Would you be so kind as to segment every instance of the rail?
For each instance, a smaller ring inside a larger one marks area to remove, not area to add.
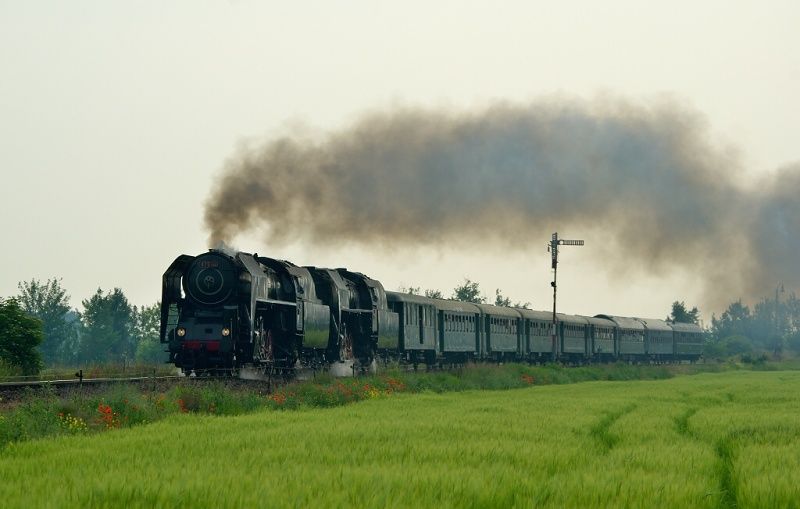
[[[116,382],[136,382],[177,379],[185,377],[177,375],[159,375],[155,373],[111,373],[103,376],[85,377],[82,369],[78,370],[73,377],[61,373],[55,374],[50,377],[41,378],[34,376],[17,376],[0,378],[0,389],[13,389],[29,387],[58,386],[102,384]]]

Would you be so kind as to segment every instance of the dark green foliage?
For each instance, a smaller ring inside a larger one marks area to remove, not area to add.
[[[671,322],[684,323],[698,324],[699,320],[699,311],[697,307],[693,307],[691,310],[687,310],[686,304],[682,301],[675,301],[672,305],[672,310],[670,316],[667,317],[667,321]]]
[[[424,293],[425,297],[439,299],[444,299],[444,296],[440,290],[426,289]]]
[[[712,331],[717,338],[726,338],[730,336],[748,336],[752,328],[752,318],[749,307],[740,300],[730,304],[719,319],[712,317]]]
[[[37,347],[43,340],[42,321],[28,315],[20,306],[16,299],[0,300],[0,359],[5,365],[19,368],[24,375],[34,375],[41,369],[41,357]]]
[[[421,294],[421,287],[405,286],[401,286],[398,288],[398,292],[413,295],[419,295],[424,294],[425,297],[432,298],[443,299],[444,297],[441,291],[431,289],[427,289]]]
[[[35,278],[30,281],[19,282],[18,286],[20,293],[18,300],[20,305],[26,312],[42,321],[44,338],[39,348],[44,362],[48,364],[69,362],[73,360],[77,350],[78,333],[75,314],[70,312],[69,303],[69,296],[66,291],[61,285],[61,279],[52,278],[43,283]]]
[[[487,299],[481,295],[478,282],[474,282],[467,278],[465,278],[464,283],[454,289],[452,298],[459,301],[477,303],[484,303]]]
[[[748,354],[753,351],[753,348],[751,340],[745,336],[737,335],[726,337],[723,341],[725,352],[729,355],[735,355]]]
[[[83,328],[79,354],[79,359],[84,362],[98,362],[111,361],[122,362],[134,360],[136,347],[133,334],[133,323],[134,311],[121,289],[117,288],[104,294],[100,288],[90,299],[82,301],[84,310],[81,314]]]
[[[160,333],[160,302],[149,306],[142,306],[141,308],[133,307],[133,333],[136,343],[136,348],[135,357],[137,362],[142,363],[162,363],[167,361],[168,355],[164,350],[164,346],[160,344],[159,331]]]
[[[753,353],[769,353],[777,357],[786,349],[796,352],[800,351],[800,302],[793,293],[783,300],[779,299],[780,295],[776,294],[776,298],[765,298],[758,302],[752,309],[740,300],[729,305],[719,318],[713,315],[710,340],[705,346],[704,355],[708,358],[721,358]]]
[[[496,290],[496,296],[495,300],[494,305],[499,306],[506,307],[510,307],[511,305],[511,299],[507,297],[503,297],[499,288],[497,289]]]
[[[786,345],[789,350],[795,353],[800,353],[800,331],[796,331],[786,337]]]

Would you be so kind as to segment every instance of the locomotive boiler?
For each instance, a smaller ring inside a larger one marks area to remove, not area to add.
[[[160,338],[168,347],[171,362],[186,372],[204,372],[210,370],[234,370],[244,367],[290,369],[300,366],[316,367],[338,362],[352,364],[357,370],[373,364],[378,349],[396,350],[397,316],[387,310],[385,291],[380,283],[359,273],[346,270],[296,266],[290,262],[241,252],[233,254],[216,249],[197,256],[180,255],[167,269],[162,281],[161,322]]]

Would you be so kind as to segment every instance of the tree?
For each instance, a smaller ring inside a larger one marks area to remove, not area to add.
[[[118,288],[105,294],[99,287],[97,291],[90,299],[81,301],[85,311],[81,315],[83,324],[79,358],[85,362],[122,362],[133,359],[135,354],[135,344],[133,334],[133,310],[123,292]]]
[[[752,324],[752,319],[749,307],[745,305],[740,300],[730,304],[718,320],[715,316],[712,316],[712,333],[717,340],[723,340],[732,336],[743,336],[750,339]]]
[[[402,285],[398,288],[398,292],[413,295],[419,295],[420,293],[420,287],[416,287],[410,286],[407,287]]]
[[[479,284],[470,280],[465,277],[464,283],[454,289],[453,299],[466,302],[479,303],[484,303],[486,299],[480,293]]]
[[[43,330],[41,320],[30,316],[22,309],[16,299],[0,300],[0,361],[7,365],[20,368],[24,375],[35,375],[41,368],[41,356],[37,349],[43,338]]]
[[[425,297],[437,299],[444,299],[444,297],[441,291],[440,290],[426,289],[424,293]]]
[[[675,301],[672,305],[672,311],[666,321],[670,322],[683,323],[698,324],[699,320],[699,311],[697,307],[693,307],[691,310],[687,310],[684,301]]]
[[[510,307],[511,305],[511,299],[507,297],[503,297],[499,288],[497,289],[496,290],[496,296],[494,304],[495,306]]]
[[[800,331],[797,331],[787,337],[786,343],[788,348],[796,354],[800,354]]]
[[[61,279],[49,279],[44,283],[36,279],[29,281],[19,282],[18,287],[20,293],[18,301],[22,309],[28,314],[37,318],[42,321],[44,338],[40,346],[43,360],[47,363],[66,362],[70,361],[76,348],[77,338],[77,331],[71,319],[69,304],[69,296],[61,285]]]
[[[144,363],[162,363],[167,360],[167,356],[160,342],[159,331],[160,333],[160,302],[150,306],[143,306],[138,310],[134,305],[133,312],[134,320],[133,333],[135,338],[136,346],[135,357],[137,362]]]

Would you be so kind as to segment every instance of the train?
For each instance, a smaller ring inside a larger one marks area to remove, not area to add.
[[[554,321],[552,312],[432,298],[384,290],[382,283],[361,273],[342,268],[300,267],[291,262],[247,253],[212,249],[197,256],[180,255],[169,265],[162,278],[160,341],[167,346],[169,361],[185,373],[236,372],[243,369],[292,371],[300,368],[321,369],[347,364],[354,373],[376,369],[381,363],[400,362],[414,365],[436,366],[483,361],[506,362],[560,362],[574,364],[621,361],[639,363],[695,362],[702,357],[704,333],[699,325],[603,314],[585,316],[557,313]]]

